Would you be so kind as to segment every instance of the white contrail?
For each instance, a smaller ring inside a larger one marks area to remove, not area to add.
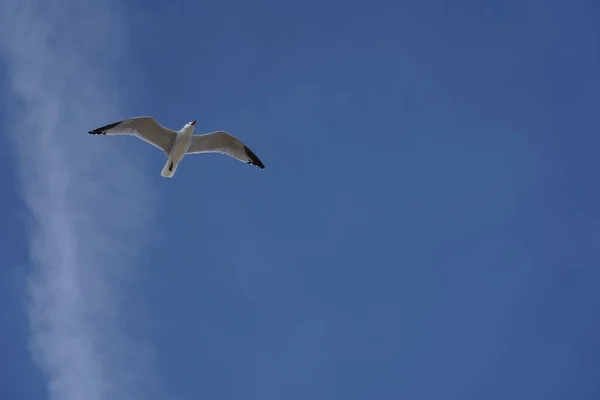
[[[2,128],[13,145],[25,202],[31,212],[30,253],[33,269],[29,282],[30,296],[31,348],[34,359],[47,377],[50,397],[55,400],[146,399],[156,390],[151,367],[151,352],[131,335],[127,335],[126,321],[136,311],[125,294],[135,260],[153,215],[153,194],[142,172],[144,161],[132,157],[128,141],[106,141],[86,134],[90,128],[126,116],[117,112],[114,76],[118,76],[114,63],[123,60],[126,22],[113,6],[102,0],[2,0],[0,6],[0,56],[8,70],[11,89],[8,100],[11,122]]]

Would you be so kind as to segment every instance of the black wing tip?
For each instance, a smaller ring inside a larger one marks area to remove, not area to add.
[[[244,146],[244,149],[251,161],[247,162],[260,168],[261,169],[265,169],[265,166],[252,150],[251,150],[246,146]]]
[[[88,131],[88,134],[93,135],[106,135],[106,131],[107,131],[123,122],[124,121],[120,121],[113,123]]]

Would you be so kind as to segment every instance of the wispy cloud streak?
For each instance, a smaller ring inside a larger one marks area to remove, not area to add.
[[[150,351],[128,333],[127,319],[136,312],[126,295],[127,284],[133,276],[132,269],[154,209],[151,188],[141,170],[143,160],[133,158],[126,141],[114,142],[88,136],[86,132],[100,123],[122,117],[116,103],[116,63],[123,60],[126,22],[109,1],[83,0],[3,0],[0,6],[0,55],[9,72],[11,122],[2,128],[14,145],[17,164],[15,168],[22,184],[24,200],[31,212],[30,242],[33,270],[29,283],[30,296],[31,348],[34,359],[47,377],[50,397],[57,400],[135,399],[148,397],[153,383]]]

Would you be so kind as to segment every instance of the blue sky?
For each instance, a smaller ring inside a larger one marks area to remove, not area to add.
[[[592,1],[318,2],[104,2],[60,0],[61,7],[43,11],[43,2],[8,0],[3,6],[0,75],[3,107],[0,115],[1,257],[0,280],[0,399],[198,399],[330,399],[597,399],[600,395],[600,294],[599,164],[597,159],[600,94],[600,7]],[[165,155],[135,138],[88,137],[88,129],[135,115],[151,115],[172,129],[197,119],[196,133],[224,129],[239,137],[266,163],[263,171],[217,154],[185,158],[174,179],[160,178]]]

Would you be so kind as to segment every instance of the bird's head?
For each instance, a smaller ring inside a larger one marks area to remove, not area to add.
[[[184,128],[193,129],[193,128],[195,125],[196,121],[194,119],[194,121],[187,123],[184,127]]]

